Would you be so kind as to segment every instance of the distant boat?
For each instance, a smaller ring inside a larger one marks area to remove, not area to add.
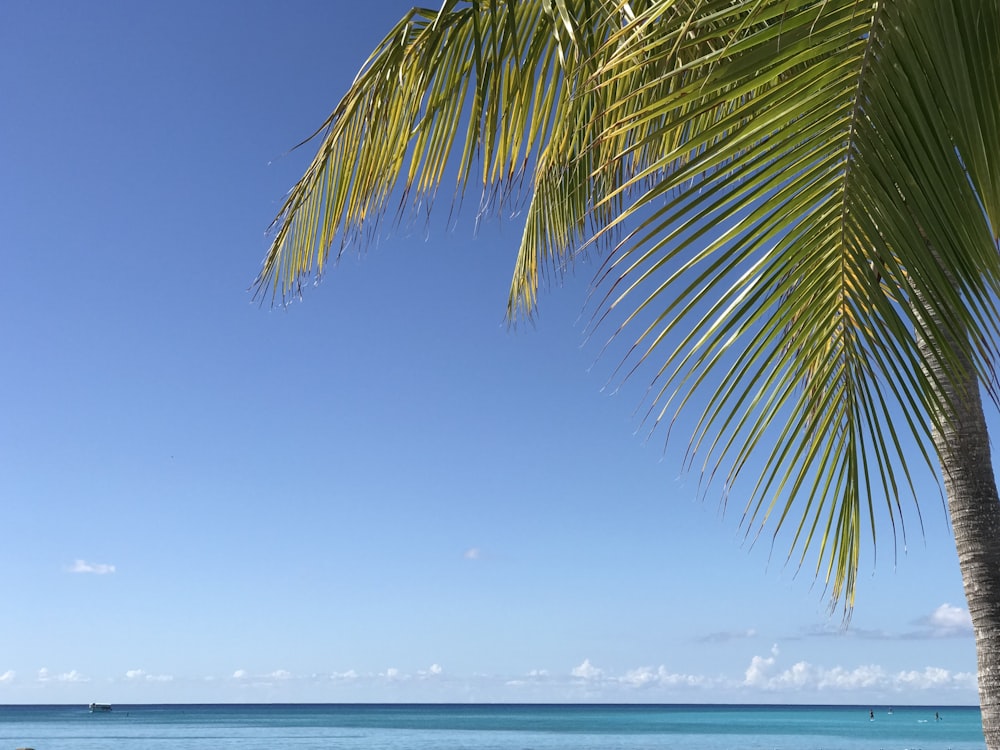
[[[110,712],[112,709],[112,705],[105,703],[92,703],[88,705],[91,712]]]

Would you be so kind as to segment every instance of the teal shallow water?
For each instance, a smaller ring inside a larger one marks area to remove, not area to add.
[[[268,705],[228,704],[224,705],[116,705],[112,712],[91,714],[85,706],[0,706],[0,748],[32,747],[36,750],[95,750],[100,747],[145,750],[229,748],[247,750],[529,750],[902,750],[984,750],[978,707],[895,707],[891,713],[884,707],[872,707],[876,717],[871,721],[868,706],[548,705],[395,705]]]

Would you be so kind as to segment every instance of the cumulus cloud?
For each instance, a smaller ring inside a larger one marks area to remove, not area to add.
[[[878,665],[866,664],[851,667],[815,665],[801,659],[788,667],[781,666],[781,650],[774,644],[768,654],[752,656],[741,680],[673,672],[662,665],[656,668],[647,666],[630,669],[619,675],[596,669],[587,660],[573,671],[573,677],[599,678],[602,688],[609,690],[621,689],[638,690],[682,690],[681,695],[690,695],[689,690],[734,690],[747,697],[763,694],[801,695],[807,693],[837,693],[846,697],[856,695],[863,691],[871,693],[912,693],[922,691],[967,691],[974,696],[976,688],[975,673],[957,672],[932,666],[921,669],[891,672]]]
[[[813,680],[818,689],[828,689],[852,691],[869,688],[881,688],[891,685],[891,680],[882,668],[877,665],[861,665],[850,670],[839,666],[827,669],[817,669],[809,667],[810,672],[814,672]],[[808,687],[808,683],[802,683],[802,687]],[[801,662],[804,666],[808,666],[805,662]]]
[[[764,657],[756,655],[752,658],[751,663],[745,672],[744,685],[751,687],[760,687],[766,685],[771,678],[770,673],[775,664],[778,653],[778,648],[776,644],[772,646],[770,657]]]
[[[921,689],[930,687],[946,685],[950,681],[951,677],[950,673],[946,670],[940,668],[928,667],[921,671],[913,670],[901,672],[896,676],[900,682],[909,686]]]
[[[613,678],[615,682],[631,688],[646,689],[656,687],[696,687],[707,686],[712,682],[708,678],[698,675],[692,675],[670,672],[663,664],[656,668],[648,667],[641,667],[629,670],[619,677]]]
[[[922,620],[921,624],[928,628],[933,637],[952,637],[972,634],[972,626],[971,617],[967,609],[944,603],[935,609],[932,613]]]
[[[12,682],[17,674],[12,670],[8,670],[0,675],[0,683],[5,683]]]
[[[82,559],[76,559],[73,564],[68,567],[68,571],[72,573],[91,574],[102,575],[111,574],[116,571],[115,565],[102,563],[90,563]]]
[[[676,688],[687,687],[694,688],[711,686],[715,681],[700,675],[694,675],[671,672],[663,664],[658,667],[644,666],[627,670],[621,674],[613,674],[592,664],[589,659],[585,659],[581,664],[571,670],[571,677],[591,683],[599,683],[603,688],[611,690],[622,688],[632,690],[643,690],[655,688]],[[549,678],[548,671],[536,670],[527,675],[535,681]]]
[[[653,684],[658,681],[658,670],[654,670],[649,667],[641,667],[629,671],[625,673],[622,678],[622,682],[638,687],[643,687]]]
[[[848,695],[863,690],[883,692],[915,691],[936,689],[957,690],[975,690],[976,679],[974,674],[950,671],[939,667],[927,667],[922,670],[911,670],[892,673],[877,665],[862,665],[851,668],[841,666],[823,667],[802,660],[783,670],[777,664],[779,652],[776,645],[768,657],[754,656],[745,674],[744,687],[766,692],[783,691],[835,691]]]
[[[426,698],[430,690],[436,700],[455,701],[476,691],[497,700],[561,702],[585,699],[612,702],[738,702],[854,703],[875,700],[898,703],[972,702],[977,697],[975,672],[955,671],[936,665],[910,667],[896,671],[877,664],[820,664],[785,656],[788,648],[775,645],[757,655],[747,654],[746,659],[716,674],[689,673],[661,664],[614,669],[596,666],[588,657],[571,669],[555,671],[538,668],[518,674],[477,673],[462,675],[448,672],[438,663],[410,672],[394,667],[373,671],[346,671],[295,675],[283,669],[264,674],[241,669],[221,679],[242,690],[267,689],[291,696],[311,684],[352,695],[386,695],[377,691],[391,689],[401,697]],[[135,668],[124,675],[134,683],[161,678]],[[73,672],[57,677],[42,669],[39,680],[86,679]],[[0,675],[0,687],[14,676]]]
[[[443,671],[442,667],[438,664],[434,663],[426,670],[420,670],[417,674],[418,677],[424,679],[441,675]]]
[[[590,663],[589,658],[587,658],[578,666],[571,670],[571,676],[586,680],[598,680],[602,677],[603,671]]]

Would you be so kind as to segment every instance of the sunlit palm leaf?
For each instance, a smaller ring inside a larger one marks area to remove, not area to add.
[[[498,209],[517,199],[523,175],[531,196],[508,306],[511,317],[534,310],[540,275],[567,264],[585,244],[605,252],[602,317],[633,339],[621,374],[652,368],[647,410],[652,423],[673,419],[679,410],[702,404],[688,455],[729,492],[741,492],[748,533],[756,535],[767,520],[790,533],[790,556],[801,564],[808,548],[816,551],[816,572],[850,608],[865,526],[873,537],[880,512],[901,528],[901,495],[917,495],[906,457],[916,445],[929,465],[928,432],[948,409],[917,343],[931,342],[935,357],[955,376],[972,366],[987,385],[992,377],[1000,274],[996,238],[1000,204],[1000,13],[996,2],[960,3],[913,0],[488,0],[414,11],[386,37],[326,124],[318,155],[276,219],[277,231],[257,286],[283,299],[308,275],[321,273],[333,246],[371,233],[394,199],[401,200],[395,216],[432,200],[452,163],[459,192],[479,181],[487,208]]]
[[[634,144],[606,157],[628,161],[638,176],[663,175],[658,185],[639,194],[615,223],[642,216],[643,224],[607,260],[607,305],[627,305],[626,325],[647,320],[633,347],[634,361],[653,362],[659,371],[650,400],[657,421],[696,398],[705,405],[692,449],[703,448],[709,473],[728,455],[727,488],[736,484],[752,455],[771,456],[747,503],[747,522],[756,526],[776,512],[779,526],[797,517],[793,547],[816,547],[834,596],[852,603],[862,519],[875,531],[871,496],[884,495],[890,519],[897,519],[900,491],[916,495],[906,464],[906,447],[927,445],[930,425],[946,408],[920,362],[914,330],[937,346],[937,356],[954,368],[963,368],[968,330],[976,345],[976,365],[985,379],[992,369],[998,265],[993,237],[996,151],[989,152],[985,133],[974,124],[983,105],[975,80],[996,87],[990,71],[966,67],[997,56],[985,46],[995,39],[997,8],[989,5],[987,30],[959,22],[951,4],[827,2],[704,3],[705,22],[727,18],[726,44],[677,73],[674,88],[660,82],[634,90],[642,104],[611,112],[604,139]],[[621,32],[616,53],[607,63],[601,82],[640,74],[649,56],[684,48],[669,17],[654,5]],[[680,142],[666,126],[653,129],[632,113],[670,113],[695,102],[711,118],[686,120]],[[968,52],[963,58],[946,52],[955,44]],[[613,199],[637,187],[625,182]]]
[[[603,25],[614,19],[596,11],[603,3],[575,2],[572,15],[563,3],[447,2],[440,12],[416,9],[400,22],[373,53],[350,90],[321,129],[322,143],[306,174],[292,190],[275,221],[276,233],[255,287],[283,299],[296,292],[301,279],[323,271],[332,247],[374,233],[395,189],[402,188],[397,217],[410,207],[430,203],[446,174],[447,165],[457,159],[457,190],[460,194],[474,177],[474,167],[480,165],[479,181],[488,207],[498,211],[517,187],[525,168],[544,146],[559,152],[560,165],[578,157],[587,145],[586,113],[596,107],[574,103],[594,65],[592,55],[607,35]],[[546,220],[544,238],[556,238],[561,252],[567,241],[578,241],[588,204],[586,193],[575,187],[560,190],[558,211],[552,201],[542,212]],[[535,256],[552,258],[554,251],[539,250]]]

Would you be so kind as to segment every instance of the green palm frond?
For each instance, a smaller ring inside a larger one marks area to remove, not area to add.
[[[640,230],[607,259],[606,307],[628,306],[624,326],[647,319],[633,346],[634,359],[657,364],[652,419],[659,421],[695,400],[705,405],[693,441],[710,473],[727,457],[726,487],[735,485],[752,454],[770,456],[746,503],[746,522],[754,527],[775,516],[778,529],[796,517],[792,549],[818,549],[818,573],[832,583],[832,595],[852,604],[863,521],[876,531],[872,496],[883,495],[895,523],[900,492],[916,495],[907,462],[907,445],[927,446],[933,420],[948,412],[916,349],[919,337],[935,342],[937,356],[956,371],[966,366],[971,334],[981,378],[989,378],[997,325],[996,296],[1000,277],[995,240],[994,176],[997,158],[978,113],[993,82],[997,6],[982,4],[978,25],[965,19],[958,4],[827,2],[703,3],[705,24],[728,20],[727,43],[692,63],[699,75],[679,68],[675,88],[656,80],[615,111],[603,140],[642,144],[621,149],[616,158],[630,162],[639,180],[653,174],[663,176],[652,190],[625,181],[609,198],[637,194],[613,225],[641,216]],[[648,56],[678,48],[672,21],[653,6],[629,26],[600,80],[639,75]],[[707,118],[680,117],[687,128],[679,143],[668,125],[649,129],[650,115],[693,105]]]
[[[930,466],[929,433],[949,408],[917,345],[924,340],[954,379],[973,368],[983,383],[991,384],[998,329],[1000,178],[1000,12],[997,1],[847,0],[449,0],[439,12],[415,10],[384,39],[323,128],[319,153],[282,208],[257,289],[283,299],[308,275],[322,273],[332,248],[370,233],[397,199],[396,213],[432,200],[452,164],[458,195],[475,181],[494,210],[515,199],[523,180],[531,196],[507,309],[512,317],[534,311],[540,276],[590,247],[602,253],[600,318],[632,342],[619,374],[653,370],[646,405],[652,426],[698,408],[688,458],[728,493],[741,492],[747,533],[756,536],[764,525],[790,532],[790,558],[803,565],[808,549],[816,552],[816,573],[851,610],[861,543],[882,512],[904,533],[901,497],[919,494],[907,458],[914,448]]]
[[[302,278],[323,272],[332,248],[374,233],[394,197],[400,200],[398,211],[432,201],[450,163],[458,163],[456,191],[460,195],[470,182],[480,182],[485,202],[497,210],[511,197],[528,163],[541,162],[541,148],[559,149],[561,164],[579,157],[587,144],[587,131],[579,132],[586,118],[576,100],[594,65],[593,55],[607,34],[603,26],[612,20],[597,0],[576,2],[571,15],[563,2],[486,2],[466,4],[451,0],[438,12],[416,8],[390,32],[366,63],[345,97],[318,132],[323,139],[308,171],[290,193],[273,225],[277,231],[256,284],[257,292],[283,298],[296,292]],[[558,215],[546,211],[546,234],[561,247],[581,240],[587,197],[578,191]],[[553,257],[550,249],[537,255]]]

